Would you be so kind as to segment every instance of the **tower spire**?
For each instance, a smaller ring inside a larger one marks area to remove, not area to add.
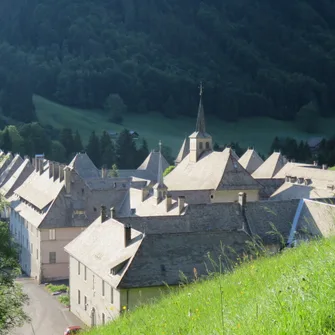
[[[158,172],[157,181],[158,185],[163,185],[164,181],[163,183],[163,177],[162,162],[162,158],[161,151],[162,143],[163,142],[159,141],[159,153],[158,168]]]
[[[202,99],[203,93],[203,84],[204,83],[200,82],[199,91],[200,98],[199,102],[197,119],[196,126],[196,132],[198,132],[204,134],[206,133],[205,123],[204,110]]]

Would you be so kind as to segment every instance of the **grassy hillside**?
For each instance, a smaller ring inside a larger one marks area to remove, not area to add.
[[[302,245],[298,248],[287,250],[281,254],[274,257],[261,259],[240,267],[232,274],[221,276],[209,281],[194,284],[164,298],[156,304],[140,307],[135,312],[126,314],[115,322],[106,326],[89,331],[86,335],[103,335],[126,334],[132,335],[153,334],[186,334],[190,335],[217,334],[273,335],[286,334],[334,334],[335,328],[334,312],[335,308],[335,239],[329,239]]]
[[[124,116],[124,126],[114,124],[107,121],[107,115],[97,111],[92,111],[70,108],[50,101],[39,96],[34,96],[34,102],[38,118],[42,124],[49,124],[57,128],[70,127],[73,129],[78,129],[86,142],[92,129],[99,133],[105,130],[111,130],[118,131],[125,127],[132,130],[136,130],[141,136],[147,139],[150,148],[156,147],[159,140],[162,140],[164,144],[170,146],[175,154],[178,150],[185,135],[193,132],[196,120],[196,109],[194,112],[194,118],[186,117],[181,117],[171,120],[159,113],[133,114],[129,113]],[[207,116],[207,128],[213,137],[213,140],[221,144],[238,141],[243,147],[253,146],[261,153],[267,154],[274,136],[285,136],[294,137],[298,139],[307,139],[310,135],[300,132],[292,122],[279,121],[267,118],[261,117],[249,119],[242,119],[238,122],[232,123],[225,122],[212,116]],[[334,135],[335,119],[329,119],[325,120],[321,120],[320,128],[322,131],[318,135],[329,136]]]

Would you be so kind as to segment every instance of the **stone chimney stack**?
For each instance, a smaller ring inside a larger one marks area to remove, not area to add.
[[[59,176],[60,182],[64,180],[64,167],[61,163],[59,166]]]
[[[59,177],[59,164],[58,162],[54,162],[53,165],[53,180],[56,181]]]
[[[49,177],[50,179],[53,178],[54,168],[54,163],[51,161],[49,161]]]
[[[101,223],[104,223],[107,219],[108,218],[107,215],[106,206],[102,205],[101,208],[100,216],[101,220]]]
[[[242,209],[244,209],[246,204],[247,198],[247,196],[245,192],[240,192],[238,195],[238,202],[240,205]]]
[[[69,167],[65,167],[64,171],[65,187],[66,193],[69,194],[71,193],[71,169]]]
[[[131,240],[131,226],[129,224],[125,224],[127,225],[124,225],[124,234],[125,246],[126,248],[129,244]]]
[[[103,178],[107,178],[107,169],[104,165],[101,169],[101,177]]]
[[[111,209],[110,207],[110,212],[111,218],[115,218],[115,209],[113,206]]]
[[[33,159],[33,164],[36,172],[40,171],[39,170],[39,158],[35,157]]]
[[[179,214],[181,214],[184,209],[185,205],[185,197],[183,196],[179,196],[178,199],[178,206]]]
[[[172,205],[172,197],[171,195],[167,195],[166,198],[166,210],[167,212],[171,209]]]
[[[313,164],[316,168],[318,166],[318,162],[317,161],[313,161]]]
[[[323,170],[327,170],[328,168],[327,164],[323,164],[322,167]]]
[[[40,158],[38,161],[39,168],[38,168],[40,176],[43,172],[43,165],[44,161],[43,163],[43,158]]]

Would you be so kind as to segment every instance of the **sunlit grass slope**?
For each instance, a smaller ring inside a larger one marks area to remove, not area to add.
[[[233,273],[200,283],[196,283],[168,296],[164,297],[158,303],[141,307],[134,311],[125,314],[115,322],[89,331],[86,335],[114,335],[118,334],[137,335],[149,334],[186,335],[242,334],[247,335],[312,334],[316,335],[335,334],[335,239],[317,241],[303,245],[295,249],[286,250],[281,254],[274,257],[261,259],[241,266]]]
[[[196,109],[194,112],[194,118],[184,117],[180,117],[176,119],[167,119],[163,115],[158,113],[138,114],[127,113],[124,117],[124,122],[123,126],[118,125],[108,122],[108,116],[100,111],[93,111],[83,110],[67,107],[50,101],[39,96],[34,96],[34,101],[38,118],[42,124],[49,124],[57,128],[69,127],[79,130],[85,142],[87,141],[90,134],[94,129],[99,135],[103,130],[112,131],[119,131],[125,127],[138,132],[140,136],[147,139],[150,148],[156,148],[159,140],[172,148],[174,154],[177,153],[186,134],[189,134],[194,131],[196,120]],[[234,123],[228,123],[213,117],[208,116],[206,119],[208,132],[213,136],[213,141],[223,144],[233,141],[238,142],[244,147],[253,146],[260,152],[267,155],[274,136],[287,136],[294,137],[298,139],[307,139],[310,135],[300,132],[292,122],[286,122],[265,118],[260,118],[242,119],[238,122]],[[330,136],[334,134],[335,124],[335,119],[333,120],[322,120],[320,125],[321,133],[312,136]]]

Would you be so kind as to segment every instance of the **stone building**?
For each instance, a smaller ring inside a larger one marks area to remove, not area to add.
[[[212,270],[208,255],[217,262],[223,254],[235,258],[228,250],[232,249],[239,255],[247,250],[247,242],[257,236],[261,237],[265,246],[274,252],[283,247],[280,235],[287,241],[300,200],[288,201],[246,202],[246,193],[241,193],[237,203],[198,204],[189,204],[181,211],[169,216],[157,215],[106,218],[104,208],[101,216],[80,235],[65,247],[70,257],[70,291],[71,311],[88,325],[102,324],[115,318],[121,313],[122,308],[133,309],[137,306],[161,295],[166,290],[166,284],[173,288],[181,282],[182,278],[193,279],[195,275],[199,277],[208,275],[208,268]],[[90,253],[85,252],[89,249]]]
[[[212,137],[206,132],[204,112],[201,91],[195,132],[189,136],[189,150],[187,150],[188,146],[186,138],[177,158],[177,165],[174,170],[167,175],[164,179],[165,184],[169,190],[169,194],[176,200],[179,196],[184,196],[187,202],[191,204],[197,204],[229,202],[233,202],[237,201],[239,192],[246,192],[250,201],[257,201],[259,198],[259,192],[262,187],[242,166],[238,161],[238,158],[233,150],[228,148],[220,152],[214,152],[213,149]]]
[[[68,257],[64,250],[64,246],[77,236],[99,216],[99,209],[102,204],[106,206],[115,208],[116,214],[123,205],[130,186],[130,178],[107,178],[100,173],[86,154],[77,154],[71,163],[67,166],[40,158],[34,158],[34,170],[14,192],[10,199],[10,228],[20,247],[20,262],[24,272],[42,282],[69,278],[69,262]]]

